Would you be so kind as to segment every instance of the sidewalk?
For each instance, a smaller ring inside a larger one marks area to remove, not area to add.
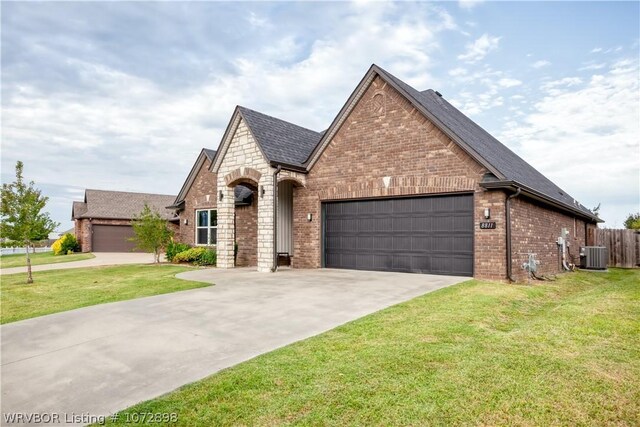
[[[99,253],[94,253],[95,258],[81,261],[74,261],[66,263],[49,264],[32,266],[32,272],[66,269],[90,267],[111,265],[134,264],[148,264],[154,262],[153,254],[145,253]],[[0,269],[0,275],[4,275],[20,273],[26,273],[27,269],[26,267],[17,267]],[[162,255],[161,260],[164,259]]]

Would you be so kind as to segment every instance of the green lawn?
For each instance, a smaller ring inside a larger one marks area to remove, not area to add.
[[[62,255],[54,256],[52,252],[30,254],[32,266],[48,264],[53,264],[90,259],[96,257],[92,254],[88,253],[76,253],[68,255]],[[9,255],[4,255],[0,256],[0,268],[4,268],[21,267],[26,266],[26,254],[11,254]]]
[[[608,273],[569,273],[553,282],[539,282],[531,286],[472,281],[435,292],[355,321],[323,334],[258,357],[154,400],[142,403],[122,412],[135,413],[178,413],[178,425],[191,426],[236,425],[363,425],[640,425],[640,271],[612,270]]]
[[[170,265],[127,265],[44,271],[34,273],[34,283],[29,285],[25,284],[25,273],[2,276],[0,285],[1,297],[1,308],[0,323],[6,323],[87,306],[173,292],[206,286],[206,283],[188,281],[175,278],[176,274],[193,269],[193,268]]]

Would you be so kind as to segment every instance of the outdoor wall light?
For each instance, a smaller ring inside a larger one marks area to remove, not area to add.
[[[188,220],[186,217],[184,220],[184,225],[188,225]]]
[[[490,210],[489,208],[485,208],[484,211],[484,215],[485,219],[489,219],[490,217]]]
[[[224,194],[222,190],[220,190],[219,193],[219,200],[222,201],[224,196]]]
[[[260,197],[263,198],[265,193],[265,189],[263,185],[260,185],[259,190]]]
[[[307,215],[307,219],[310,223],[312,221],[313,217],[312,213],[308,213]]]

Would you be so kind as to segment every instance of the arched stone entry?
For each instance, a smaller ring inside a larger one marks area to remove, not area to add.
[[[272,177],[261,173],[255,169],[248,167],[239,167],[224,175],[223,179],[224,184],[219,191],[218,212],[218,268],[234,268],[234,242],[238,242],[238,256],[242,255],[239,251],[244,250],[242,257],[246,262],[257,266],[259,271],[270,271],[273,266],[273,190]],[[246,231],[239,223],[243,219],[237,216],[242,208],[236,209],[234,201],[234,188],[239,184],[251,188],[254,193],[253,209],[251,221],[255,221],[255,239],[251,234],[253,225],[249,224]],[[249,234],[235,236],[237,232],[245,231]],[[255,257],[250,252],[255,247]],[[248,247],[241,249],[240,244],[244,244]]]

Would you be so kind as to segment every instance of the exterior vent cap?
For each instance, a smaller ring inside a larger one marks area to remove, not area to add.
[[[439,96],[440,97],[442,97],[442,94],[440,92],[436,91],[435,90],[435,94]]]

